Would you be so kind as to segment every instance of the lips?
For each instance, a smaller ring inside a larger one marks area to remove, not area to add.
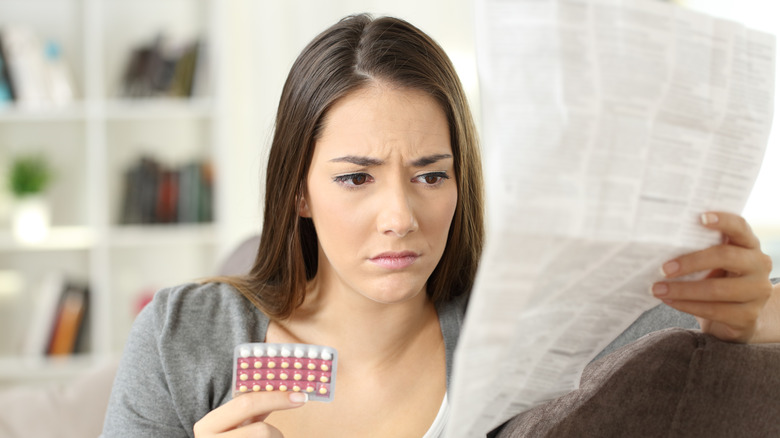
[[[411,266],[420,256],[419,254],[409,251],[403,251],[401,252],[386,252],[373,257],[369,259],[372,263],[387,269],[402,269]]]

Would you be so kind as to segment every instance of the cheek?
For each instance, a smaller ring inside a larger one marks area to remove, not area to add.
[[[438,246],[445,247],[447,238],[457,204],[457,191],[454,190],[446,196],[437,198],[433,201],[427,203],[428,207],[425,210],[425,221],[429,230],[437,236],[437,240]]]
[[[329,193],[326,189],[312,193],[311,199],[315,202],[310,202],[309,206],[321,246],[328,254],[337,257],[345,253],[353,253],[354,250],[350,251],[355,242],[361,242],[365,240],[364,234],[366,219],[364,211],[357,207],[357,203],[347,197],[340,196],[336,193]]]

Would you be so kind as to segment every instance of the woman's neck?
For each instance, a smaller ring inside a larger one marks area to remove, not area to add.
[[[310,436],[312,425],[317,425],[317,434],[324,436],[344,436],[346,427],[350,436],[420,436],[429,428],[440,408],[446,389],[446,352],[436,309],[423,290],[409,299],[393,303],[379,303],[351,290],[324,288],[312,281],[304,303],[288,320],[271,322],[267,334],[267,342],[296,342],[322,344],[334,347],[338,353],[337,388],[334,402],[325,404],[310,403],[300,409],[273,412],[266,420],[290,436]]]
[[[290,319],[279,323],[279,327],[285,334],[298,342],[326,344],[338,349],[340,363],[355,363],[375,369],[391,366],[407,354],[413,354],[417,348],[429,348],[431,339],[440,339],[440,331],[437,313],[433,304],[422,289],[416,296],[404,301],[395,303],[379,303],[352,291],[326,288],[316,282],[312,282],[305,303],[294,312]]]

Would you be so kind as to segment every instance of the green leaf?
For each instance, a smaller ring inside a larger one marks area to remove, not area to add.
[[[10,188],[13,194],[17,197],[21,197],[29,195],[42,193],[46,189],[52,178],[52,171],[44,157],[40,155],[30,155],[16,158],[12,165],[10,175]]]

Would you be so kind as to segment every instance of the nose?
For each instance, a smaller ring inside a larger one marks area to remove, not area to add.
[[[416,231],[419,227],[414,210],[414,200],[411,195],[404,186],[403,182],[399,182],[387,187],[379,201],[379,210],[377,218],[377,223],[378,231],[383,234],[401,237],[405,236],[411,232]]]

